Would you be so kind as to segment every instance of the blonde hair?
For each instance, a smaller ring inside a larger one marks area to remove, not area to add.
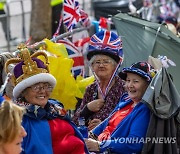
[[[11,142],[17,137],[18,133],[20,130],[21,125],[22,117],[25,111],[24,108],[21,107],[17,105],[10,101],[5,100],[1,105],[0,103],[0,145]]]

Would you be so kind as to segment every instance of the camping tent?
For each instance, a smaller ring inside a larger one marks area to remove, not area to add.
[[[113,21],[115,25],[117,31],[119,35],[120,35],[123,42],[124,58],[123,66],[121,67],[127,67],[131,65],[133,63],[139,61],[143,61],[148,60],[149,55],[156,57],[160,55],[166,56],[174,62],[176,63],[176,67],[171,67],[171,65],[168,69],[168,71],[173,77],[173,81],[179,93],[180,93],[180,81],[179,83],[180,75],[180,39],[169,30],[167,29],[165,25],[151,22],[131,16],[127,14],[120,13],[114,16],[113,17]]]

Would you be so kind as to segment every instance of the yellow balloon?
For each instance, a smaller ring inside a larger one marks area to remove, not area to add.
[[[68,58],[68,55],[65,45],[61,43],[55,43],[48,39],[44,39],[43,42],[45,42],[46,46],[46,50],[53,54],[54,54],[59,57],[60,56],[61,57]]]

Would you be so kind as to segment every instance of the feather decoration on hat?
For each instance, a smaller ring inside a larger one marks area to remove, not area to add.
[[[163,67],[167,68],[170,66],[168,65],[175,66],[177,65],[171,60],[166,57],[168,56],[164,56],[158,55],[158,57],[157,57],[161,62],[163,66]]]

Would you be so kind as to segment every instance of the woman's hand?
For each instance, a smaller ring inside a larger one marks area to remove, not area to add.
[[[94,120],[90,120],[88,124],[88,130],[91,130],[101,123],[101,120],[99,119],[92,119]]]
[[[87,147],[89,151],[100,151],[99,146],[99,141],[93,140],[95,139],[87,138],[89,139],[85,139],[85,142]]]
[[[95,100],[94,100],[88,103],[87,106],[88,109],[93,112],[97,112],[101,109],[104,104],[104,100],[102,99],[97,99]]]

